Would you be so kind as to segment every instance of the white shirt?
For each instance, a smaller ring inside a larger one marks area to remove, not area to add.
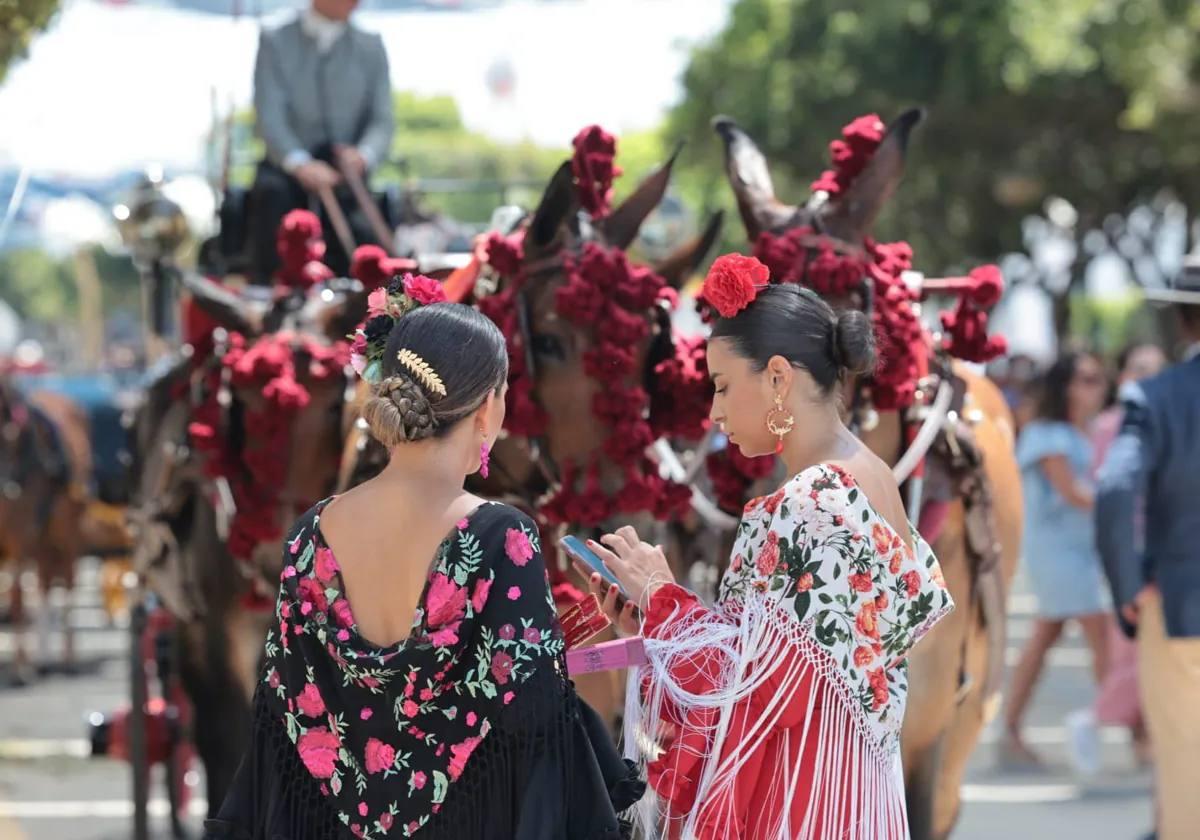
[[[1194,342],[1185,349],[1183,356],[1183,361],[1188,361],[1200,355],[1200,342]]]
[[[301,13],[300,20],[301,27],[305,34],[315,41],[319,52],[323,54],[329,51],[346,30],[348,25],[346,21],[337,21],[329,19],[321,15],[312,8],[308,8]]]

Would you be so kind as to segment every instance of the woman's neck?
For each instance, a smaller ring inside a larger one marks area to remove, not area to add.
[[[387,465],[377,478],[384,484],[413,493],[434,506],[450,503],[462,494],[465,473],[455,469],[454,459],[446,447],[407,444],[393,448]]]
[[[797,424],[793,432],[785,437],[783,450],[780,455],[787,468],[789,475],[793,476],[816,464],[848,457],[861,445],[843,423],[834,406],[827,411],[819,410],[805,417],[797,417]]]

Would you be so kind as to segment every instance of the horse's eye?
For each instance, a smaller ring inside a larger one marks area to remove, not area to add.
[[[566,360],[566,352],[562,340],[556,336],[548,334],[534,334],[531,338],[531,347],[536,356],[562,361]]]

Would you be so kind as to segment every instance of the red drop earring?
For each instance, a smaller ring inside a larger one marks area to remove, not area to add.
[[[766,424],[769,432],[777,437],[777,443],[774,454],[781,454],[784,446],[784,437],[794,428],[795,420],[794,416],[784,408],[782,396],[776,393],[774,400],[776,406],[767,413]]]

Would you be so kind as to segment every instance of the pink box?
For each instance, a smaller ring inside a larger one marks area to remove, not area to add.
[[[619,639],[586,647],[569,649],[566,654],[567,668],[570,675],[584,674],[638,666],[646,662],[643,638],[638,636],[624,639]]]

